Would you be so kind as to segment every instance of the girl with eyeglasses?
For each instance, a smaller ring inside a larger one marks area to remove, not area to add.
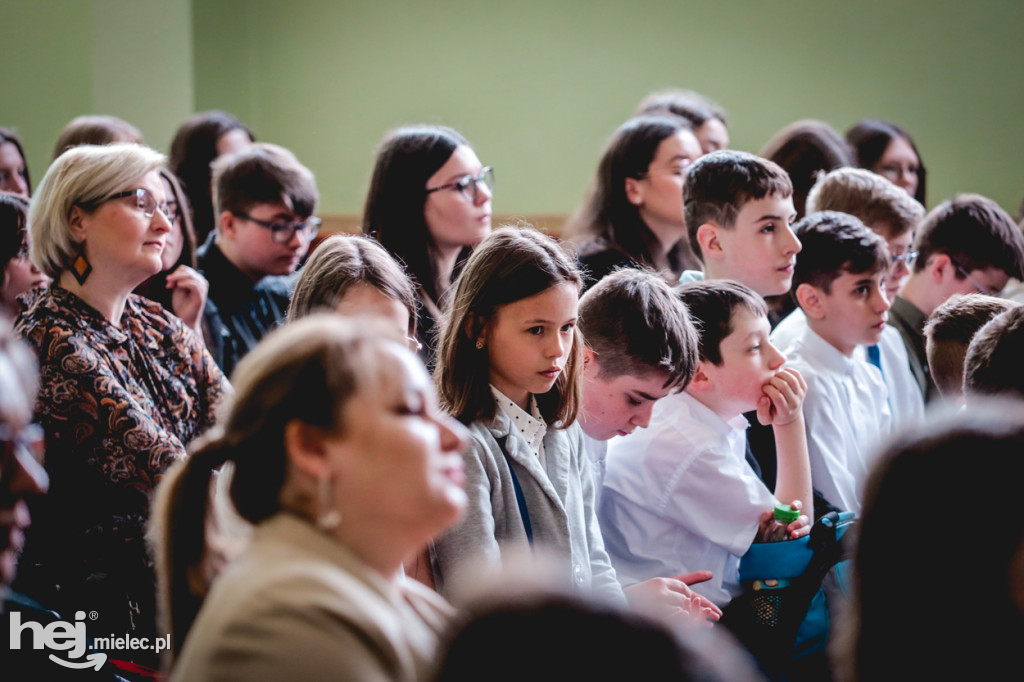
[[[152,489],[169,465],[185,457],[187,445],[210,426],[229,384],[195,333],[159,304],[131,293],[140,283],[161,271],[172,223],[160,172],[164,155],[131,143],[105,146],[84,145],[70,149],[55,160],[41,182],[29,212],[33,260],[54,282],[17,318],[16,329],[39,354],[41,382],[35,415],[44,429],[51,490],[27,544],[21,572],[28,584],[23,591],[63,613],[96,612],[99,618],[85,623],[92,636],[155,637],[155,584],[144,540]],[[155,652],[140,650],[123,653],[135,663],[155,667]]]
[[[363,233],[374,237],[397,259],[404,264],[417,287],[420,306],[418,337],[423,345],[421,356],[430,368],[434,365],[435,327],[447,292],[469,254],[491,230],[491,201],[494,182],[493,169],[483,166],[471,146],[458,132],[446,127],[424,125],[400,128],[390,133],[380,145],[363,215]]]
[[[926,208],[926,190],[927,172],[913,139],[906,130],[891,122],[879,120],[866,119],[857,122],[845,134],[846,139],[855,152],[857,165],[883,176],[904,189]]]
[[[619,266],[642,265],[672,272],[676,277],[686,269],[701,269],[701,265],[689,247],[683,211],[682,186],[687,167],[703,153],[688,121],[679,116],[667,115],[641,115],[629,120],[616,131],[604,150],[594,179],[582,206],[571,216],[564,229],[565,236],[578,245],[578,258],[586,276],[587,288]]]

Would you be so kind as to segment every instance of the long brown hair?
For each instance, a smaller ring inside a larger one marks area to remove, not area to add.
[[[578,269],[553,239],[528,226],[502,226],[485,238],[470,257],[454,286],[454,292],[443,318],[438,343],[438,361],[435,378],[443,407],[464,424],[483,419],[494,419],[496,406],[490,387],[490,365],[488,352],[474,347],[486,319],[492,318],[498,307],[533,296],[561,283],[570,283],[581,289],[582,281]],[[565,429],[575,421],[579,409],[582,374],[582,335],[576,326],[571,351],[565,368],[550,391],[536,397],[538,406],[547,423]]]

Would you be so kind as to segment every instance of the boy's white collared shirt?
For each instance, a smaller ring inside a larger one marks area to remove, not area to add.
[[[879,369],[856,355],[847,357],[807,326],[802,335],[787,350],[787,366],[797,369],[806,381],[808,388],[803,408],[806,425],[813,486],[830,502],[844,510],[859,513],[864,483],[879,447],[891,433],[892,415],[888,402],[888,393]]]
[[[887,324],[878,343],[883,379],[888,392],[893,424],[905,428],[917,424],[923,419],[925,407],[923,396],[911,369],[906,347],[898,330]],[[771,333],[770,340],[783,354],[807,329],[807,317],[801,309],[797,309],[780,322]],[[867,346],[857,346],[854,356],[867,361]]]
[[[626,584],[703,569],[712,570],[713,579],[692,588],[723,607],[739,592],[738,562],[755,538],[761,513],[774,507],[776,500],[745,460],[747,422],[741,414],[726,421],[686,392],[666,396],[655,405],[649,427],[609,442],[604,486],[600,496],[598,513],[607,549],[621,581]]]

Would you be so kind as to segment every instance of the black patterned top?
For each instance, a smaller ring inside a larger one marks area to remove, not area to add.
[[[39,357],[41,378],[36,414],[46,434],[46,467],[52,481],[41,515],[36,514],[30,540],[32,558],[67,569],[63,574],[80,577],[121,567],[129,573],[147,566],[144,533],[150,510],[150,495],[167,467],[185,456],[187,445],[214,423],[215,414],[230,385],[194,333],[160,305],[136,295],[129,296],[118,328],[76,295],[54,284],[19,316],[15,330],[35,347]]]

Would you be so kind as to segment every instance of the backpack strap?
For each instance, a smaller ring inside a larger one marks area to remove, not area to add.
[[[504,457],[512,479],[516,500],[523,522],[527,538],[532,549],[534,543],[531,520],[523,491],[517,475],[512,465],[512,461],[506,449],[506,442],[507,436],[505,436],[496,440]]]

